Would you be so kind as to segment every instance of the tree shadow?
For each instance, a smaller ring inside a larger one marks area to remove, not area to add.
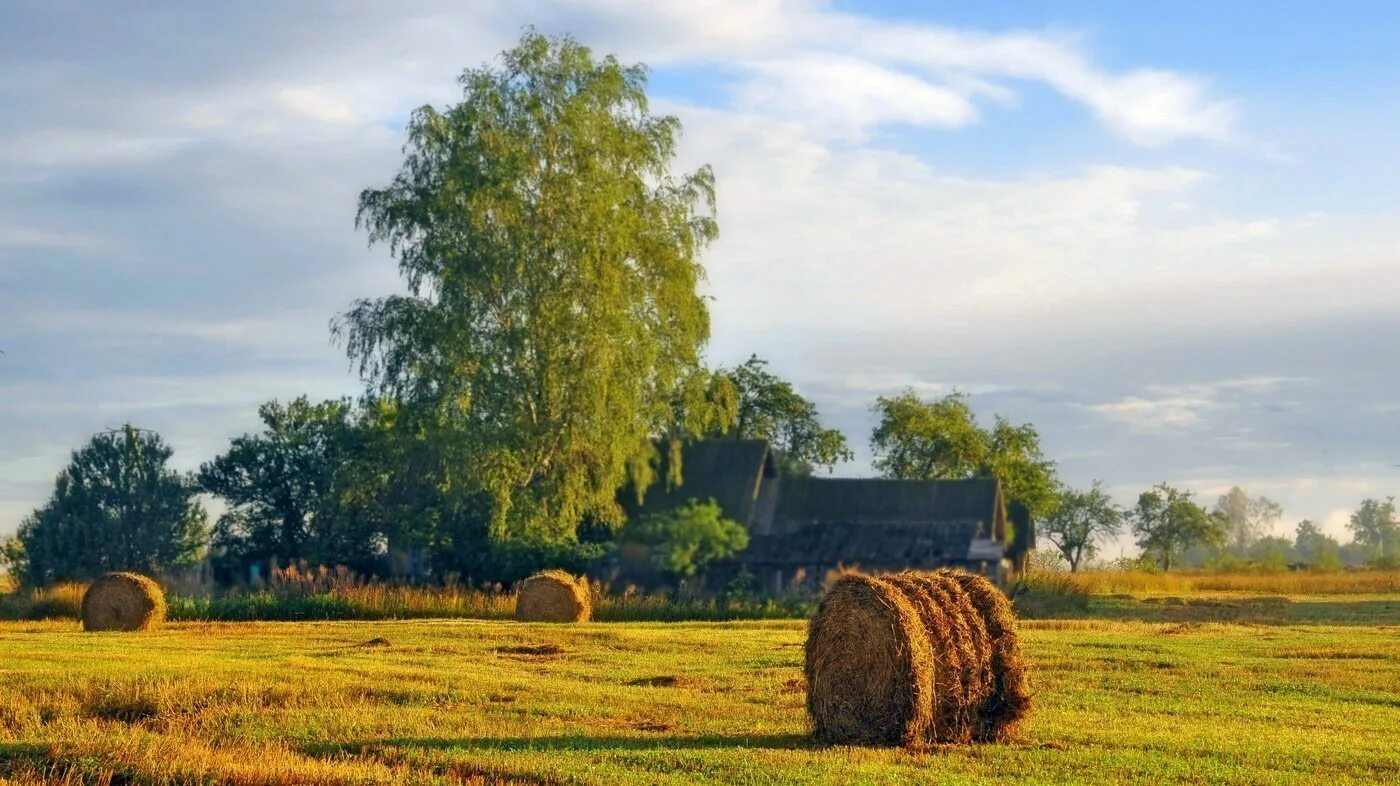
[[[788,750],[824,748],[808,735],[788,734],[669,736],[645,736],[629,737],[580,734],[532,737],[478,737],[456,738],[396,737],[342,743],[319,743],[302,747],[303,754],[320,757],[365,755],[388,749],[419,748],[446,751],[636,751],[662,750],[765,749]]]

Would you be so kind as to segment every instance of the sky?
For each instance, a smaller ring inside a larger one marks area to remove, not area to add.
[[[873,400],[908,388],[930,398],[961,389],[987,423],[995,412],[1036,426],[1064,481],[1079,486],[1101,478],[1122,504],[1158,481],[1190,488],[1207,504],[1233,484],[1283,503],[1279,534],[1308,517],[1338,536],[1359,499],[1400,492],[1400,367],[1391,359],[1400,337],[1400,89],[1400,52],[1392,45],[1400,9],[1388,3],[787,2],[778,0],[193,4],[26,2],[0,4],[0,521],[2,535],[47,497],[70,452],[96,432],[128,422],[158,431],[173,445],[178,468],[193,469],[257,426],[256,405],[272,398],[355,396],[361,388],[327,326],[352,300],[401,289],[392,258],[353,226],[358,192],[388,183],[402,161],[403,128],[412,109],[461,99],[456,77],[514,44],[527,24],[651,67],[651,105],[684,124],[676,168],[714,167],[721,238],[704,255],[712,306],[711,364],[737,364],[755,352],[814,401],[858,453],[838,474],[869,474]]]

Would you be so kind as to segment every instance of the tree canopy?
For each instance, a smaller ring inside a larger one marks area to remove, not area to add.
[[[1057,509],[1046,518],[1040,529],[1061,553],[1069,564],[1071,571],[1077,571],[1085,558],[1091,558],[1096,554],[1098,541],[1117,535],[1122,529],[1123,512],[1102,488],[1101,481],[1095,480],[1090,489],[1082,491],[1067,487],[1060,489]]]
[[[1192,495],[1162,483],[1141,494],[1136,504],[1128,513],[1138,545],[1146,555],[1156,559],[1164,570],[1169,570],[1184,550],[1196,544],[1216,546],[1223,544],[1226,534],[1221,516],[1213,516],[1191,499]]]
[[[854,456],[840,430],[823,427],[815,404],[796,392],[792,384],[769,371],[767,361],[753,355],[741,366],[721,371],[728,377],[737,393],[737,409],[732,433],[738,439],[765,439],[775,452],[775,457],[786,470],[806,475],[816,468],[833,469],[837,463],[851,460]]]
[[[980,428],[964,394],[955,392],[939,400],[921,400],[912,390],[893,397],[879,397],[873,409],[880,419],[872,434],[873,466],[885,477],[897,479],[955,479],[979,477],[999,477],[1008,502],[1023,504],[1034,518],[1044,519],[1057,505],[1055,463],[1043,456],[1037,431],[1030,424],[1016,425],[998,414],[991,430]]]
[[[1217,500],[1215,511],[1222,517],[1227,533],[1227,545],[1239,556],[1245,556],[1257,541],[1268,534],[1276,521],[1281,517],[1283,510],[1279,504],[1264,496],[1250,497],[1240,486],[1234,486]]]
[[[304,396],[284,405],[273,400],[258,408],[264,431],[235,438],[226,453],[202,465],[196,476],[203,489],[224,499],[228,505],[213,529],[213,546],[219,551],[240,561],[277,557],[285,561],[309,557],[307,541],[316,536],[318,522],[331,503],[342,477],[355,458],[352,441],[354,411],[350,401],[341,400],[313,404]]]
[[[548,38],[530,30],[497,64],[464,72],[462,102],[443,110],[421,107],[410,120],[403,167],[390,185],[361,193],[358,220],[372,242],[388,245],[408,286],[408,294],[356,302],[335,324],[336,334],[375,394],[390,396],[421,413],[442,454],[443,487],[453,493],[489,497],[493,539],[570,540],[584,516],[619,523],[616,495],[633,458],[674,421],[676,400],[696,373],[709,331],[708,309],[696,290],[704,274],[697,255],[716,235],[713,176],[708,166],[679,176],[670,172],[680,123],[648,110],[645,67],[623,65],[611,56],[599,59],[571,38]]]
[[[1366,549],[1371,562],[1390,564],[1400,564],[1400,520],[1397,516],[1394,497],[1382,501],[1372,498],[1364,499],[1346,524],[1356,543]]]
[[[174,451],[156,434],[126,425],[119,430],[96,435],[83,447],[73,452],[69,465],[58,475],[51,499],[22,522],[15,537],[8,541],[3,550],[13,572],[27,585],[44,585],[59,581],[88,581],[114,569],[159,574],[196,564],[206,542],[206,514],[194,498],[197,489],[192,482],[166,466]]]

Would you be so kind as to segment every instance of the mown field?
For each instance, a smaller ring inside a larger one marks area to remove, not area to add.
[[[1400,599],[1392,595],[1300,598],[1104,599],[1085,618],[1026,620],[1022,631],[1037,693],[1037,711],[1015,744],[948,749],[919,755],[896,750],[819,747],[807,735],[801,667],[804,624],[798,620],[709,623],[598,623],[564,626],[483,621],[173,623],[162,631],[138,634],[83,634],[73,622],[0,622],[0,776],[12,782],[457,783],[1017,783],[1121,782],[1400,783]]]

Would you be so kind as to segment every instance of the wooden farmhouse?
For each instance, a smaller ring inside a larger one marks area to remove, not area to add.
[[[750,534],[750,547],[729,562],[715,566],[716,582],[744,570],[756,577],[759,588],[776,593],[792,589],[795,582],[815,586],[829,571],[845,568],[879,571],[956,567],[979,573],[1001,583],[1024,566],[1025,557],[1034,547],[1033,523],[1018,505],[1009,512],[998,481],[994,478],[932,481],[779,476],[766,443],[758,440],[705,440],[688,444],[682,452],[681,484],[670,488],[662,481],[647,490],[639,507],[633,495],[630,516],[662,512],[692,500],[714,500],[728,517],[745,524]],[[645,580],[647,554],[623,549],[618,577]]]

